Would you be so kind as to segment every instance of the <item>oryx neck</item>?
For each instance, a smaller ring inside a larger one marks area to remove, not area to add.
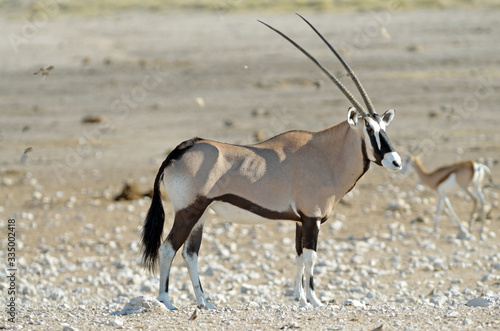
[[[323,150],[331,166],[335,171],[344,170],[356,176],[358,180],[368,169],[370,162],[367,155],[366,148],[362,135],[357,131],[351,128],[346,120],[322,131],[317,132],[314,137],[317,148]]]

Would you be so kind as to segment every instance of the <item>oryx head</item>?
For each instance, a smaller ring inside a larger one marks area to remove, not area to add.
[[[375,113],[359,116],[356,108],[351,107],[348,112],[348,122],[353,129],[359,130],[363,137],[365,145],[367,157],[373,162],[390,170],[400,170],[402,166],[402,162],[400,156],[394,149],[386,133],[386,128],[390,123],[394,117],[394,110],[392,109],[387,110],[382,116]]]
[[[335,76],[324,67],[311,55],[300,46],[284,34],[276,29],[261,21],[259,21],[279,34],[287,40],[304,54],[323,71],[348,99],[354,107],[351,107],[348,112],[348,122],[352,128],[358,130],[362,134],[368,158],[373,162],[390,170],[400,170],[402,166],[402,162],[400,156],[394,149],[386,133],[386,128],[392,120],[394,116],[394,110],[390,109],[381,116],[375,112],[373,105],[361,83],[353,71],[340,55],[316,29],[316,28],[303,17],[297,14],[300,17],[310,26],[336,56],[342,64],[353,81],[361,95],[368,110],[364,108]]]

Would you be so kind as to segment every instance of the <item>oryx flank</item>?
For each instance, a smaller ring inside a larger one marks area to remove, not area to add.
[[[462,224],[454,211],[446,194],[456,191],[462,190],[471,198],[474,204],[469,223],[469,231],[471,231],[474,221],[483,221],[484,215],[484,196],[482,192],[482,183],[487,173],[490,181],[492,181],[491,170],[485,165],[477,162],[469,161],[464,161],[441,167],[431,172],[427,171],[417,156],[412,156],[412,166],[418,175],[423,184],[440,194],[435,219],[435,232],[439,232],[439,222],[443,204],[443,201],[457,223],[459,228],[458,238],[469,238],[470,234]],[[484,221],[481,230],[481,233],[484,229]]]
[[[182,255],[186,262],[199,307],[214,309],[214,305],[207,301],[201,286],[198,271],[198,255],[207,208],[229,221],[243,223],[273,222],[279,220],[293,221],[296,225],[296,260],[297,266],[295,295],[302,306],[307,306],[309,302],[316,306],[322,305],[314,292],[313,269],[316,259],[317,240],[321,224],[326,221],[335,206],[368,169],[371,161],[390,170],[399,170],[402,164],[400,156],[395,151],[386,133],[386,128],[394,117],[394,110],[389,110],[381,116],[376,113],[364,89],[354,73],[335,50],[312,25],[299,15],[327,45],[343,65],[359,90],[368,110],[363,107],[333,74],[326,69],[307,52],[282,33],[262,22],[290,42],[316,64],[335,84],[353,105],[348,111],[347,120],[319,132],[291,131],[280,134],[266,141],[252,145],[235,145],[197,138],[183,142],[170,153],[159,169],[154,184],[154,193],[142,232],[143,258],[144,266],[153,269],[160,257],[160,269],[159,300],[169,309],[176,309],[168,299],[169,274],[173,258],[180,247],[184,245]],[[162,181],[173,206],[175,214],[173,226],[165,240],[161,243],[164,220],[164,212],[161,199],[160,181]],[[303,274],[305,270],[305,281],[303,286]]]

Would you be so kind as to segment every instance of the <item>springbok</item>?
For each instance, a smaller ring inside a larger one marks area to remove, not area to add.
[[[344,66],[364,99],[368,111],[359,103],[340,81],[300,46],[282,33],[265,23],[261,22],[279,34],[295,46],[319,67],[332,81],[354,106],[349,108],[345,121],[319,132],[289,131],[254,145],[235,145],[197,138],[182,142],[169,154],[160,167],[155,179],[151,205],[146,217],[142,233],[143,261],[145,267],[154,270],[159,255],[160,267],[159,300],[170,310],[176,309],[168,299],[169,274],[173,258],[183,244],[182,255],[186,263],[199,308],[215,309],[214,305],[207,301],[200,282],[198,270],[198,254],[202,239],[202,232],[208,207],[227,220],[239,223],[261,223],[287,220],[296,222],[296,262],[297,266],[295,295],[302,306],[307,306],[309,302],[316,306],[322,305],[314,292],[313,269],[316,258],[317,241],[321,224],[327,220],[333,208],[345,194],[351,190],[359,179],[368,169],[371,161],[390,170],[399,170],[402,164],[400,156],[394,149],[386,133],[386,128],[394,117],[394,110],[388,110],[381,116],[376,113],[368,96],[355,74],[337,52],[309,22],[299,15],[326,44]],[[160,181],[162,181],[173,206],[175,214],[173,225],[165,241],[161,243],[165,215],[161,200]],[[302,281],[305,268],[305,294]]]
[[[486,174],[488,174],[490,183],[492,179],[490,170],[486,165],[471,161],[464,161],[441,167],[431,172],[427,171],[420,160],[417,156],[412,156],[412,166],[418,175],[422,183],[438,193],[439,197],[435,219],[435,232],[439,232],[439,223],[443,202],[445,203],[452,216],[456,221],[460,231],[458,235],[459,238],[466,238],[470,237],[469,231],[471,231],[474,221],[483,221],[484,201],[484,196],[482,192],[482,183]],[[470,218],[468,231],[464,227],[454,211],[446,194],[458,190],[463,190],[471,198],[474,203],[474,207]],[[477,210],[477,218],[473,217]],[[484,221],[481,231],[482,232],[484,228]]]

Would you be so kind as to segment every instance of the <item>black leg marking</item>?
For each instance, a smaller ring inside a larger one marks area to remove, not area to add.
[[[302,224],[298,222],[296,224],[296,250],[297,256],[301,256],[303,252],[303,237]]]
[[[203,214],[205,210],[212,201],[209,199],[202,197],[198,197],[191,205],[183,209],[176,212],[175,216],[174,223],[171,230],[166,239],[172,246],[175,252],[183,245],[191,232],[193,228]],[[201,233],[200,236],[201,239]]]
[[[205,292],[203,290],[203,287],[202,287],[200,279],[198,277],[198,281],[200,288],[201,292]]]
[[[318,224],[322,220],[318,218],[311,218],[302,216],[302,225],[303,229],[302,242],[302,248],[307,249],[311,249],[315,251],[317,250],[317,241],[319,233],[319,228]]]
[[[304,252],[304,262],[306,281],[305,279],[306,287],[306,299],[316,307],[321,306],[321,302],[316,296],[315,292],[313,272],[317,247],[317,243],[320,225],[326,218],[308,217],[301,215],[302,221],[302,244]]]
[[[199,252],[199,248],[200,250],[202,240],[203,228],[204,227],[200,226],[195,229],[193,229],[186,244],[188,245],[187,248],[186,254],[189,256],[200,253]]]

